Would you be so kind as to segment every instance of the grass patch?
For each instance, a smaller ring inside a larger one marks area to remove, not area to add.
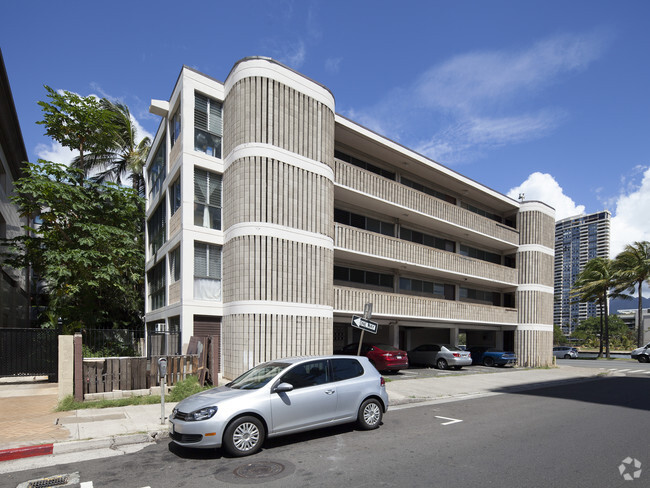
[[[109,400],[85,401],[79,402],[75,401],[73,396],[69,395],[60,401],[55,410],[56,412],[85,409],[96,409],[127,406],[156,404],[160,404],[160,395],[135,396],[119,399]],[[212,388],[212,386],[207,386],[201,387],[196,376],[191,376],[176,384],[169,394],[165,395],[165,402],[178,402],[191,395],[207,389]]]

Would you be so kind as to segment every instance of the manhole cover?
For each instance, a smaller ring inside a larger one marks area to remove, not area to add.
[[[238,477],[249,479],[257,479],[275,476],[283,472],[285,468],[282,464],[274,462],[256,462],[240,466],[234,469],[233,472]]]

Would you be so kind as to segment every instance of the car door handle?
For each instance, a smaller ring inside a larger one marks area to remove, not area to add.
[[[335,393],[335,390],[325,390],[325,392],[327,395],[331,395]]]

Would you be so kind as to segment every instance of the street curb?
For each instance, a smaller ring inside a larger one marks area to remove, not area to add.
[[[42,444],[39,445],[0,450],[0,462],[44,455],[49,455],[53,453],[53,444]]]
[[[101,449],[117,449],[122,446],[141,444],[151,444],[159,440],[169,437],[169,433],[166,429],[161,431],[151,431],[147,433],[116,435],[100,439],[76,440],[57,443],[23,447],[4,450],[0,450],[0,461],[8,461],[37,456],[65,454],[70,453]]]

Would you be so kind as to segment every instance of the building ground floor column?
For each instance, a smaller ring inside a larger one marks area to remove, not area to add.
[[[526,367],[546,367],[553,364],[553,358],[552,354],[553,344],[553,330],[526,329],[518,328],[515,332],[515,350],[518,360],[518,365]]]

